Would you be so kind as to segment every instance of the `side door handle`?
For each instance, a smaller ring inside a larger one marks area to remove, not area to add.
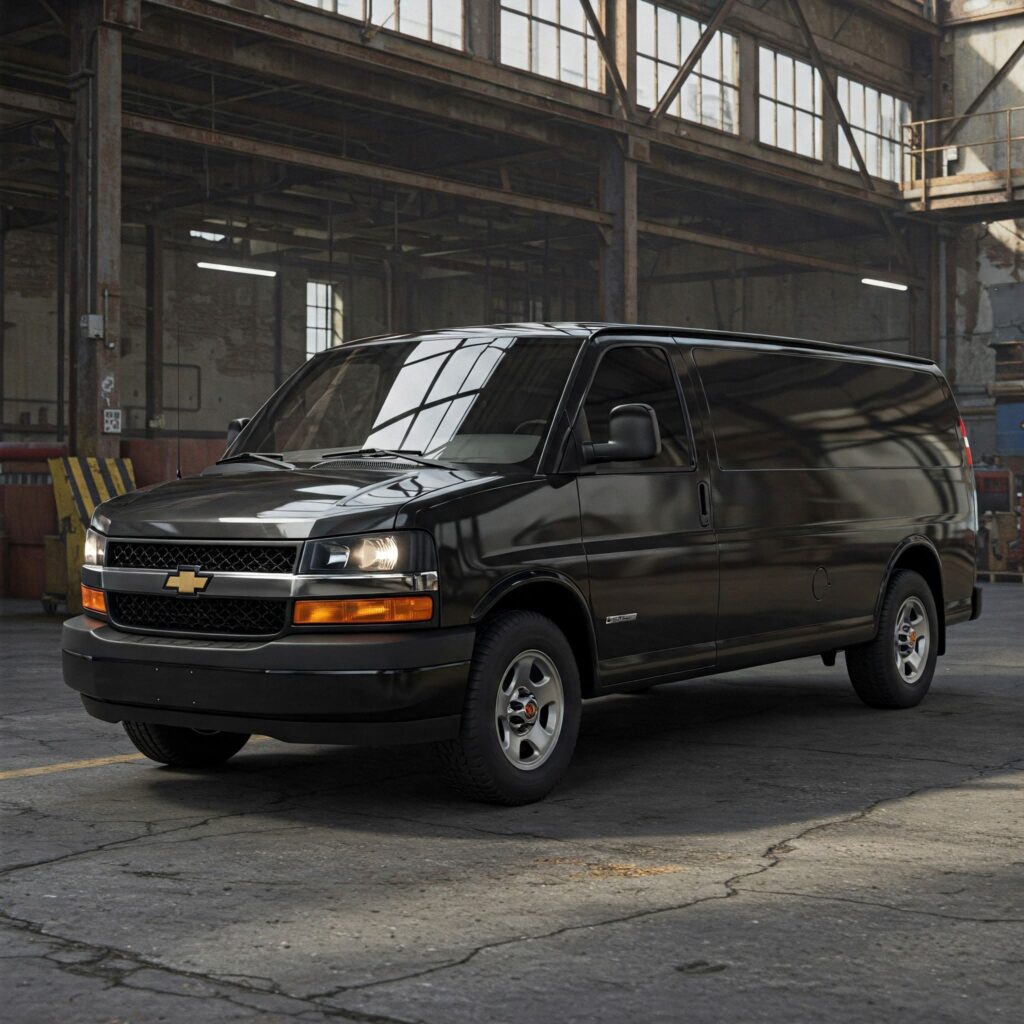
[[[710,507],[710,490],[707,481],[700,481],[698,485],[698,497],[699,519],[701,527],[709,527],[711,522]]]

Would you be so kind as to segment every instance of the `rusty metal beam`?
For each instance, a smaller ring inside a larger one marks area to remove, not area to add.
[[[600,20],[594,10],[591,0],[579,0],[586,18],[594,34],[604,62],[612,81],[614,90],[618,98],[623,111],[627,118],[632,118],[634,113],[632,101],[628,90],[619,70],[615,54],[608,39]]]
[[[945,137],[943,144],[949,144],[954,140],[969,117],[976,112],[993,91],[1013,69],[1024,54],[1024,37],[1010,56],[992,76],[959,117]]]
[[[883,273],[880,269],[825,258],[778,247],[726,238],[720,235],[642,220],[638,224],[638,231],[643,234],[697,244],[726,251],[761,257],[783,263],[821,271],[861,277],[871,273],[878,274]],[[923,282],[920,278],[902,273],[884,271],[886,279],[916,287],[922,286]]]
[[[70,121],[74,119],[75,113],[74,103],[54,97],[3,87],[0,91],[0,108],[8,109],[48,118]]]
[[[519,195],[499,189],[457,181],[419,172],[384,166],[354,159],[257,140],[135,114],[125,113],[123,120],[125,129],[172,141],[189,143],[238,154],[268,159],[291,165],[318,169],[332,174],[345,175],[411,189],[423,190],[516,208],[536,213],[544,213],[601,224],[610,224],[610,218],[605,214],[589,207],[533,196]]]
[[[693,49],[677,72],[666,91],[658,101],[650,116],[648,123],[654,126],[665,113],[696,66],[707,47],[735,5],[736,0],[721,0],[720,6],[700,37]]]

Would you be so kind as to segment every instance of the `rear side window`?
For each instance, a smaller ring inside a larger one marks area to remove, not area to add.
[[[692,460],[685,418],[675,377],[665,352],[661,347],[615,347],[606,352],[601,360],[584,404],[581,427],[592,443],[603,443],[609,441],[609,421],[611,410],[620,405],[638,403],[648,404],[655,410],[662,438],[662,450],[659,456],[645,461],[609,465],[622,469],[691,468]]]
[[[703,348],[694,352],[709,405],[720,466],[724,469],[815,469],[898,468],[960,465],[961,455],[955,434],[955,413],[938,377],[923,371],[823,357],[752,351]]]

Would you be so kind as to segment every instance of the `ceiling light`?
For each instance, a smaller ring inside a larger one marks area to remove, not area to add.
[[[218,242],[222,241],[226,238],[225,234],[201,230],[191,229],[189,233],[191,237],[214,242]]]
[[[870,278],[864,278],[860,280],[862,284],[877,287],[905,292],[909,289],[907,285],[895,282]]]
[[[197,262],[196,267],[203,269],[216,270],[244,274],[266,277],[276,277],[277,273],[276,271],[250,267],[204,262]]]

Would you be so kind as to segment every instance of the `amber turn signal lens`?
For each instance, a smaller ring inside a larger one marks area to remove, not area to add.
[[[81,597],[83,608],[87,610],[103,614],[107,614],[107,606],[105,594],[103,591],[89,587],[83,584],[81,585]]]
[[[384,624],[428,621],[433,616],[433,599],[429,595],[391,598],[322,600],[299,600],[294,605],[293,622],[297,625]]]

